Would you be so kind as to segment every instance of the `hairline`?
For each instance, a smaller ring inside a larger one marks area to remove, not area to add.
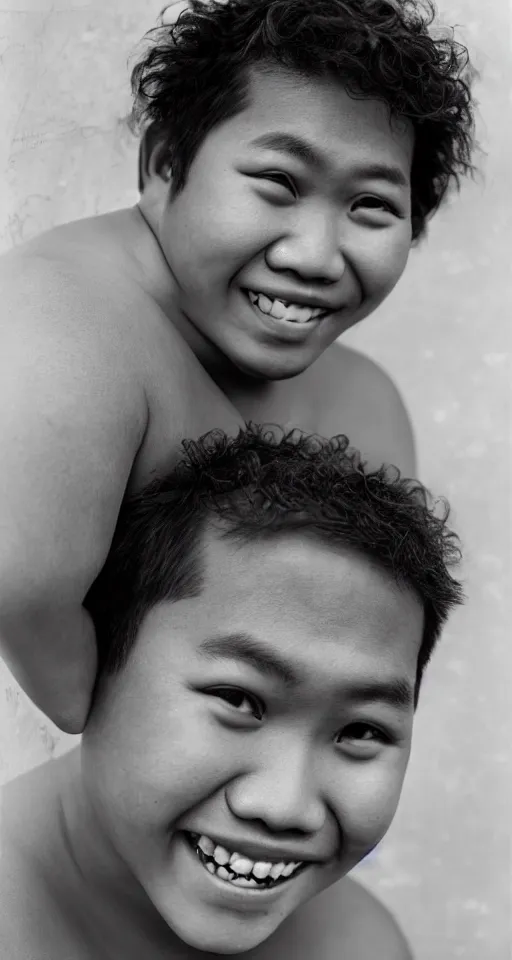
[[[411,159],[411,174],[413,166],[417,138],[416,127],[412,119],[393,110],[385,96],[369,95],[351,88],[344,83],[342,78],[336,76],[335,72],[327,67],[317,71],[304,69],[280,62],[278,58],[268,56],[235,65],[237,79],[241,79],[241,95],[239,104],[228,116],[217,120],[201,137],[197,143],[193,154],[190,158],[184,176],[183,183],[174,191],[171,178],[170,195],[172,199],[180,194],[186,186],[191,166],[208,136],[220,126],[240,115],[253,104],[251,74],[259,71],[267,75],[278,74],[282,76],[288,74],[291,78],[295,75],[307,82],[324,80],[338,87],[353,100],[362,100],[382,103],[388,110],[390,124],[397,123],[410,124],[413,136],[413,155]],[[153,124],[149,124],[139,140],[138,166],[139,191],[142,195],[144,189],[143,165],[142,161],[143,144],[147,131]],[[157,137],[153,145],[153,151],[166,142],[167,134],[163,122],[161,135]],[[412,183],[408,186],[412,191]]]
[[[413,696],[414,710],[417,706],[423,673],[419,668],[419,657],[425,639],[426,617],[426,605],[412,583],[405,578],[399,576],[379,558],[358,545],[336,540],[323,531],[321,525],[307,520],[286,521],[278,528],[272,526],[249,528],[237,519],[221,516],[209,507],[196,514],[196,523],[193,535],[188,530],[187,535],[190,539],[187,545],[186,553],[193,582],[192,590],[186,589],[178,596],[172,596],[172,590],[168,581],[162,585],[161,596],[146,604],[142,612],[127,652],[119,665],[108,671],[111,677],[121,673],[128,663],[146,618],[160,605],[172,604],[184,599],[197,599],[203,592],[207,575],[207,547],[209,540],[228,540],[243,547],[251,542],[279,538],[301,533],[332,549],[333,553],[348,553],[364,560],[374,570],[387,577],[389,586],[407,592],[415,598],[423,618],[421,639],[417,662]]]

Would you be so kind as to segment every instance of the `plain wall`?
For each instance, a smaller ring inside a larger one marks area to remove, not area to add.
[[[510,14],[505,0],[439,0],[444,22],[461,24],[458,34],[470,47],[481,78],[476,91],[480,103],[479,139],[486,153],[476,157],[482,173],[475,184],[467,183],[433,222],[428,240],[412,253],[407,273],[383,308],[345,338],[389,369],[404,394],[416,431],[422,480],[453,503],[453,521],[464,541],[467,606],[454,615],[427,676],[417,715],[413,754],[401,805],[394,825],[378,850],[355,871],[395,912],[412,943],[417,960],[504,960],[510,956],[510,839],[509,694],[512,659],[510,649],[510,308],[511,300],[509,235],[512,225],[510,171],[512,152],[510,93]],[[124,122],[130,106],[127,55],[159,13],[160,0],[110,0],[99,4],[80,0],[6,0],[0,12],[0,172],[0,250],[18,243],[55,224],[136,203],[136,144]],[[66,750],[75,740],[60,733],[32,706],[0,662],[0,783]]]

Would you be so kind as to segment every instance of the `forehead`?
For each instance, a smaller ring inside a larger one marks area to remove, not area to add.
[[[302,137],[321,150],[335,166],[341,155],[349,149],[351,158],[365,160],[369,154],[396,163],[409,170],[412,162],[414,135],[411,123],[403,118],[391,118],[387,104],[377,100],[351,97],[337,79],[326,77],[305,77],[294,70],[267,65],[249,68],[249,93],[248,102],[244,110],[217,128],[230,141],[230,134],[246,145],[259,135],[271,132],[286,132]]]
[[[405,675],[414,683],[423,623],[422,607],[412,591],[399,588],[388,574],[359,553],[332,547],[306,531],[297,531],[247,543],[238,543],[210,531],[204,545],[204,585],[200,596],[193,600],[170,605],[166,612],[180,635],[187,635],[192,644],[210,636],[250,633],[296,661],[303,670],[316,678],[338,674],[337,680],[348,674],[358,677],[365,674]]]

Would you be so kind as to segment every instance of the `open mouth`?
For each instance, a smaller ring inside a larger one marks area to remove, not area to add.
[[[301,326],[309,325],[323,319],[333,311],[297,304],[278,299],[271,299],[265,295],[244,289],[244,293],[254,308],[262,314],[279,321]]]
[[[208,872],[224,882],[240,888],[265,891],[292,881],[306,867],[308,863],[281,863],[277,864],[263,861],[255,862],[237,853],[231,853],[220,846],[215,846],[209,838],[185,831],[185,836],[189,845]]]

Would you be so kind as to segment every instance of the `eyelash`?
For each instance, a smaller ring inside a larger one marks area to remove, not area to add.
[[[261,178],[269,180],[281,186],[283,186],[291,192],[295,197],[297,194],[297,190],[294,182],[290,176],[284,173],[277,171],[275,172],[272,171],[263,173]]]
[[[361,203],[362,201],[366,201],[370,200],[375,202],[386,209],[390,213],[398,218],[403,219],[403,216],[397,208],[389,201],[385,200],[381,198],[369,195],[361,198],[357,202]],[[371,209],[377,209],[375,207]]]
[[[238,697],[244,700],[248,700],[256,707],[256,711],[261,715],[256,717],[256,719],[262,720],[265,710],[263,705],[259,699],[241,688],[233,687],[219,687],[208,691],[211,695],[222,698],[227,698],[229,696]],[[234,704],[229,704],[236,710],[237,708]]]
[[[207,691],[212,695],[220,698],[237,697],[251,702],[256,708],[256,712],[260,715],[255,718],[262,721],[265,711],[265,707],[259,699],[242,688],[232,687],[221,687]],[[367,740],[364,742],[371,742],[376,741],[389,744],[392,738],[379,728],[371,724],[364,721],[353,721],[344,728],[343,733],[346,737],[347,732],[353,728],[362,727],[372,732],[373,736],[371,741]],[[363,737],[356,737],[352,739],[363,740]],[[230,704],[236,710],[236,705]]]
[[[269,180],[287,189],[296,197],[298,192],[295,184],[289,175],[277,171],[275,172],[265,172],[262,176],[263,179]],[[382,198],[374,197],[370,195],[360,198],[359,203],[363,200],[372,200],[383,207],[389,213],[399,219],[404,219],[403,215],[394,204]]]
[[[362,737],[354,737],[354,739],[366,742],[371,742],[375,741],[389,744],[392,739],[379,728],[373,725],[363,721],[353,721],[344,729],[343,733],[346,737],[347,731],[355,727],[362,727],[367,731],[371,731],[373,735],[372,740],[366,740]]]

